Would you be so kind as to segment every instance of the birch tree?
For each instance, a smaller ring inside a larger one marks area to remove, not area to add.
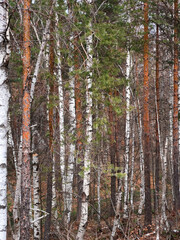
[[[83,185],[82,198],[81,215],[80,222],[77,235],[75,240],[83,240],[83,237],[86,229],[88,218],[88,201],[89,195],[90,175],[90,164],[92,149],[91,150],[92,142],[92,94],[91,90],[92,84],[92,64],[93,58],[92,60],[93,43],[93,39],[92,32],[90,32],[89,37],[88,35],[86,40],[87,50],[87,58],[86,63],[88,75],[86,83],[86,138],[87,138],[86,142],[86,146],[84,158],[84,170]],[[92,24],[90,19],[89,26],[90,31],[92,31]],[[92,4],[91,0],[88,0],[89,7]]]
[[[173,118],[173,171],[174,169],[173,176],[173,186],[174,190],[175,198],[174,206],[176,210],[179,209],[180,209],[180,193],[179,189],[178,164],[179,155],[178,134],[178,0],[174,0],[174,46],[174,93]]]
[[[130,82],[129,84],[130,74],[131,62],[130,51],[128,50],[126,62],[126,75],[128,82],[128,84],[126,88],[126,119],[125,136],[126,145],[125,150],[125,169],[124,190],[124,217],[127,218],[128,216],[127,209],[128,211],[128,199],[129,195],[128,182],[129,164],[129,154],[130,148],[129,144],[130,140]]]
[[[1,14],[0,23],[0,94],[0,149],[0,239],[5,240],[7,235],[7,142],[8,120],[8,112],[9,98],[10,96],[8,87],[7,82],[7,69],[9,56],[8,47],[8,39],[7,35],[8,29],[8,8],[7,1],[3,0],[1,0],[0,3],[0,16]]]

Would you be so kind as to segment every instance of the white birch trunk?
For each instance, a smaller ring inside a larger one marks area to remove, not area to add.
[[[43,33],[42,42],[40,48],[40,49],[36,63],[33,76],[32,80],[30,93],[31,101],[32,101],[34,93],[35,88],[35,84],[36,84],[39,71],[42,58],[43,54],[43,52],[45,48],[48,38],[48,33],[51,21],[50,18],[46,21],[46,25]],[[52,14],[53,9],[55,1],[55,0],[54,1],[50,10],[49,15],[50,17]]]
[[[98,210],[97,208],[98,214],[98,222],[100,225],[101,213],[101,197],[100,193],[101,179],[101,165],[99,160],[98,167],[97,174],[98,172],[97,181],[97,196]]]
[[[65,192],[65,170],[65,148],[64,129],[64,103],[63,84],[62,80],[61,63],[61,57],[60,46],[60,42],[58,34],[57,33],[56,38],[57,52],[56,50],[57,58],[57,74],[58,88],[59,106],[59,122],[60,140],[60,166],[62,182],[62,188],[64,194]],[[56,14],[56,22],[57,24],[59,20],[58,19],[57,12]],[[65,197],[64,195],[63,193],[63,197]]]
[[[0,23],[0,94],[0,149],[0,239],[5,240],[6,240],[7,230],[7,174],[7,142],[8,120],[8,114],[9,98],[10,96],[8,87],[7,82],[7,69],[6,67],[8,63],[8,58],[9,53],[7,52],[8,48],[7,36],[6,32],[8,24],[8,15],[7,4],[5,0],[1,0],[0,3],[0,16],[1,14]]]
[[[61,64],[60,39],[58,33],[58,26],[59,20],[57,12],[55,13],[56,25],[56,46],[57,64],[57,76],[58,88],[59,106],[59,122],[60,140],[60,166],[62,181],[62,189],[64,193],[65,191],[65,149],[64,130],[64,101],[63,86],[62,77]],[[56,6],[58,6],[57,0],[56,2]]]
[[[161,215],[161,227],[162,227],[164,223],[165,225],[165,230],[169,231],[169,225],[166,213],[166,206],[167,202],[166,197],[166,188],[167,172],[167,159],[168,143],[168,138],[166,137],[165,145],[164,156],[162,159],[161,163],[162,165],[162,198]]]
[[[87,38],[86,42],[87,48],[87,63],[86,61],[87,66],[87,70],[89,74],[88,79],[87,77],[86,94],[86,112],[87,116],[86,121],[86,135],[87,139],[84,158],[84,174],[83,183],[82,200],[81,215],[79,227],[78,232],[76,238],[76,240],[83,240],[83,239],[86,229],[88,218],[88,201],[89,195],[90,175],[90,166],[91,154],[92,134],[92,95],[91,91],[92,83],[92,52],[93,48],[92,43],[93,45],[93,38],[91,33]],[[90,22],[89,26],[90,30],[92,29],[92,25]],[[87,1],[90,5],[91,1],[91,0]]]
[[[144,171],[144,153],[143,148],[142,131],[142,118],[140,109],[139,98],[137,101],[138,120],[138,125],[137,123],[138,128],[138,132],[140,148],[140,175],[141,179],[140,190],[140,202],[138,210],[138,214],[142,214],[142,212],[145,200],[145,188]]]
[[[114,240],[115,234],[116,236],[116,231],[118,227],[120,219],[120,211],[121,199],[122,195],[121,186],[121,181],[118,188],[118,194],[116,206],[115,215],[113,226],[112,231],[110,238],[110,240]]]
[[[171,177],[170,175],[172,190],[172,199],[173,203],[175,200],[173,184],[173,174],[174,170],[173,159],[173,80],[172,71],[170,70],[170,99],[169,103],[170,107],[169,108],[169,137],[170,153],[170,173]]]
[[[75,158],[75,143],[74,139],[75,133],[76,124],[75,117],[75,93],[74,88],[75,90],[74,81],[74,77],[71,77],[70,81],[70,85],[69,104],[69,113],[70,131],[69,129],[70,135],[70,141],[69,150],[68,163],[66,180],[65,185],[65,203],[66,205],[64,210],[65,212],[65,222],[67,225],[70,221],[70,219],[72,208],[72,203],[73,183],[74,170]],[[69,70],[72,71],[72,69]]]
[[[22,133],[21,136],[19,145],[18,154],[17,168],[16,183],[16,187],[14,200],[13,211],[14,228],[14,232],[13,239],[16,240],[16,239],[19,240],[20,238],[20,213],[21,195],[21,175],[22,157]]]
[[[129,194],[128,183],[129,162],[129,152],[130,146],[129,148],[130,136],[130,84],[129,82],[130,76],[131,60],[130,51],[128,50],[126,62],[126,76],[128,80],[128,84],[126,87],[126,119],[125,136],[125,145],[126,143],[125,150],[125,167],[124,174],[125,172],[124,185],[124,213],[123,217],[126,218],[128,217],[128,198]]]
[[[14,163],[15,167],[16,175],[17,177],[18,165],[17,167],[18,162],[15,150],[15,146],[12,134],[12,130],[10,124],[10,116],[8,116],[8,123],[9,121],[8,125],[9,123],[8,130],[8,144],[11,146],[13,154]]]
[[[52,211],[53,209],[55,219],[57,220],[57,202],[56,198],[57,200],[56,195],[56,185],[55,170],[55,158],[53,154],[53,159],[52,174]]]
[[[135,152],[135,120],[133,117],[132,136],[132,151],[131,166],[131,177],[130,181],[131,191],[131,197],[130,199],[131,209],[134,210],[134,204],[133,200],[134,190],[134,168]]]
[[[34,229],[34,240],[38,240],[41,239],[41,231],[40,220],[41,214],[39,210],[40,210],[40,199],[39,192],[40,194],[39,177],[39,163],[38,156],[35,152],[32,157],[33,171],[33,198],[34,204],[33,208],[34,212],[34,221],[33,225]]]

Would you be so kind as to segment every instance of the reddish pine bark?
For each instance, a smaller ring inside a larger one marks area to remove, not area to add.
[[[178,131],[178,0],[175,0],[174,3],[174,49],[174,97],[173,116],[173,162],[174,166],[173,181],[174,188],[175,200],[174,204],[175,210],[180,209],[180,199],[179,186],[178,167],[179,154],[178,139],[179,138]]]
[[[149,88],[148,67],[148,40],[148,0],[146,0],[144,4],[144,107],[143,105],[144,112],[143,118],[144,132],[144,161],[145,181],[145,225],[151,225],[152,220],[151,201],[151,196],[150,175],[150,141],[149,136],[150,132],[149,117]]]
[[[31,140],[30,131],[30,76],[30,34],[30,0],[24,0],[23,19],[23,27],[24,31],[23,44],[23,105],[22,128],[22,158],[21,181],[21,206],[20,229],[20,239],[22,240],[26,239],[30,239],[30,218],[29,214],[30,206],[30,190],[31,186],[30,179],[30,138]]]

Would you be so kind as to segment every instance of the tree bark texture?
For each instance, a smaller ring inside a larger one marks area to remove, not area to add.
[[[115,167],[115,158],[116,150],[115,141],[114,128],[113,121],[114,119],[112,105],[110,105],[109,108],[109,120],[111,132],[110,135],[110,139],[109,143],[110,153],[111,168],[111,208],[110,212],[111,216],[114,216],[115,212],[116,198],[116,184]],[[112,96],[112,94],[110,91],[110,96]]]
[[[53,157],[53,103],[54,83],[54,57],[55,59],[54,52],[54,47],[53,32],[53,28],[54,26],[52,21],[51,19],[50,32],[50,37],[49,56],[49,70],[50,74],[49,85],[49,153],[48,170],[47,189],[46,207],[46,211],[48,214],[45,220],[45,227],[44,236],[44,240],[49,240],[50,238],[51,217],[52,207],[52,185]]]
[[[7,52],[8,42],[7,36],[8,16],[8,12],[7,5],[6,1],[1,0],[0,3],[0,30],[1,28],[0,37],[0,94],[0,149],[0,239],[4,240],[6,239],[7,231],[7,175],[7,142],[8,120],[8,114],[9,98],[10,96],[8,87],[7,82],[7,74],[8,56]]]
[[[159,180],[160,162],[160,158],[159,133],[160,135],[159,130],[160,130],[158,126],[159,118],[159,102],[160,98],[159,93],[159,27],[157,23],[156,28],[156,107],[157,105],[156,110],[156,151],[155,168],[155,204],[155,209],[157,212],[159,205]]]
[[[150,175],[150,140],[149,136],[150,132],[149,117],[149,88],[148,59],[148,51],[149,46],[148,41],[149,41],[148,36],[148,0],[144,1],[144,107],[143,105],[144,113],[143,117],[144,133],[144,160],[145,180],[145,225],[151,225],[152,220],[151,201],[151,194]]]
[[[21,206],[20,229],[20,239],[22,240],[26,239],[30,239],[30,218],[29,214],[30,202],[30,191],[31,187],[30,170],[30,142],[31,138],[30,129],[30,76],[31,72],[30,57],[31,53],[30,52],[30,6],[31,0],[24,0],[23,19],[23,27],[24,31],[23,44],[23,108],[22,131],[22,158],[21,181]]]
[[[174,206],[176,210],[179,209],[180,209],[180,201],[179,182],[178,169],[179,153],[179,149],[178,140],[179,136],[178,129],[178,0],[175,0],[174,3],[174,96],[173,115],[173,165],[174,169],[173,178],[173,184],[175,199]]]

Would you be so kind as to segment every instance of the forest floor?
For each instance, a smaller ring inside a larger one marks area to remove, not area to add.
[[[124,220],[123,218],[120,222],[120,225],[118,229],[115,237],[114,240],[156,240],[156,231],[154,222],[150,227],[149,230],[141,225],[143,222],[143,216],[137,216],[137,214],[132,214],[130,218]],[[110,229],[113,225],[113,217],[106,219],[106,223],[105,221],[101,221],[100,224],[95,220],[89,220],[88,224],[84,238],[84,240],[109,240],[111,235],[111,229]],[[169,223],[171,224],[171,228],[172,230],[168,232],[161,232],[160,235],[159,239],[162,240],[180,240],[180,221],[177,222],[173,216],[169,216]],[[60,238],[57,237],[56,230],[52,236],[51,240],[56,240],[60,239],[65,240],[74,240],[78,229],[78,223],[79,222],[75,221],[70,225],[69,230],[65,231],[64,230],[60,231],[62,235]]]

